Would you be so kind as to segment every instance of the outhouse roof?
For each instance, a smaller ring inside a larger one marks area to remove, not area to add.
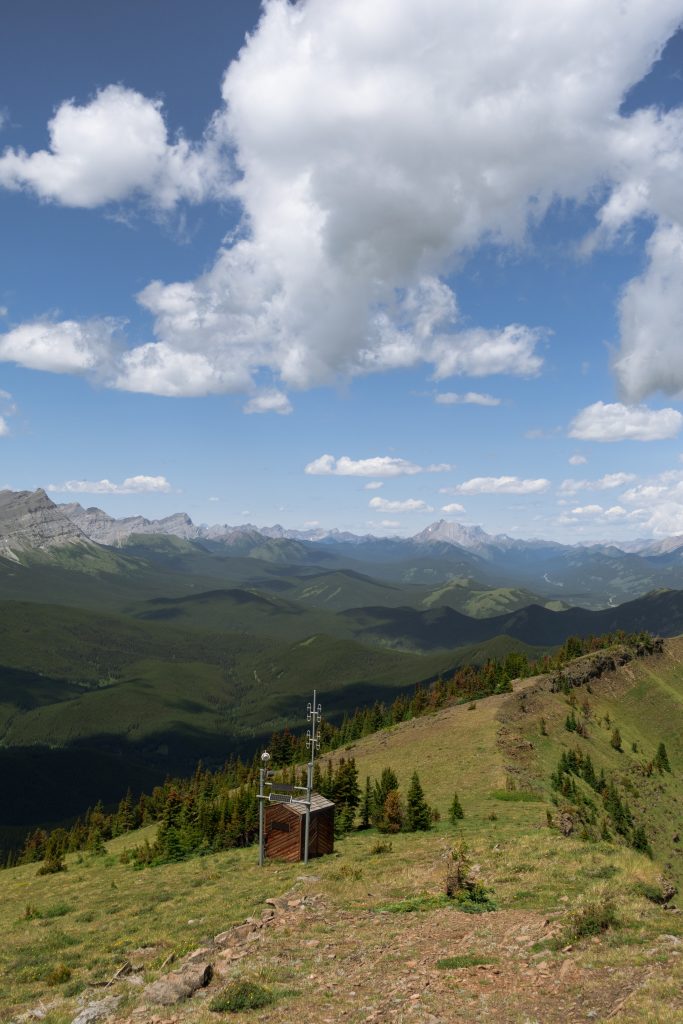
[[[331,801],[320,794],[313,792],[311,798],[311,812],[322,810],[328,808],[332,808],[336,805]],[[306,811],[306,806],[302,803],[295,802],[283,805],[299,815],[305,815]]]

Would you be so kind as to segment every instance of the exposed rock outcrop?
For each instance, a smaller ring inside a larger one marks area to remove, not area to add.
[[[40,489],[33,492],[0,490],[0,556],[20,561],[21,553],[33,550],[42,551],[72,543],[89,545],[90,541],[83,531],[50,499],[44,490]]]
[[[213,966],[209,963],[187,965],[177,971],[167,974],[150,984],[143,990],[142,997],[147,1004],[164,1005],[172,1005],[190,997],[199,989],[207,986],[213,975]]]
[[[200,536],[201,529],[194,525],[190,517],[184,513],[177,513],[159,520],[149,520],[141,516],[134,516],[116,519],[97,507],[84,508],[78,503],[70,503],[59,506],[64,515],[80,530],[92,540],[101,544],[113,546],[120,546],[133,534],[161,534],[191,540]]]

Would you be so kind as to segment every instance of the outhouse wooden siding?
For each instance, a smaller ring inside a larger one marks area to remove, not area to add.
[[[266,803],[265,816],[265,851],[268,858],[297,862],[304,859],[306,808],[302,803]],[[315,792],[312,796],[309,841],[309,858],[334,852],[334,803]]]

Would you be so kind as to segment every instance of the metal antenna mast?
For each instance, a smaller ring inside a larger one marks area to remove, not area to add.
[[[321,721],[322,707],[317,701],[317,691],[313,690],[313,702],[307,704],[307,721],[311,723],[311,727],[307,732],[307,745],[310,751],[310,756],[307,768],[307,792],[305,826],[304,864],[308,865],[309,855],[310,818],[313,784],[313,777],[315,757],[320,745],[319,726]]]
[[[314,690],[312,703],[307,704],[307,721],[312,724],[307,732],[307,746],[310,751],[309,761],[307,765],[307,775],[306,786],[294,785],[273,781],[274,772],[267,769],[272,756],[265,750],[261,756],[262,767],[259,771],[259,790],[257,798],[259,805],[259,866],[263,866],[265,861],[265,804],[268,802],[304,804],[306,809],[305,816],[305,840],[304,863],[309,864],[310,819],[313,785],[313,776],[315,757],[320,747],[319,727],[321,722],[322,709],[317,700],[317,692]],[[305,799],[296,796],[296,792],[305,792]],[[270,791],[266,794],[266,787],[270,787]]]

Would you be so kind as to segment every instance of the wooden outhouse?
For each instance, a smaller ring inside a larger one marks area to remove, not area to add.
[[[295,862],[304,860],[306,808],[302,803],[267,802],[265,809],[265,853],[268,858]],[[313,793],[311,801],[310,829],[309,834],[309,858],[331,853],[334,849],[334,803],[317,793]]]

